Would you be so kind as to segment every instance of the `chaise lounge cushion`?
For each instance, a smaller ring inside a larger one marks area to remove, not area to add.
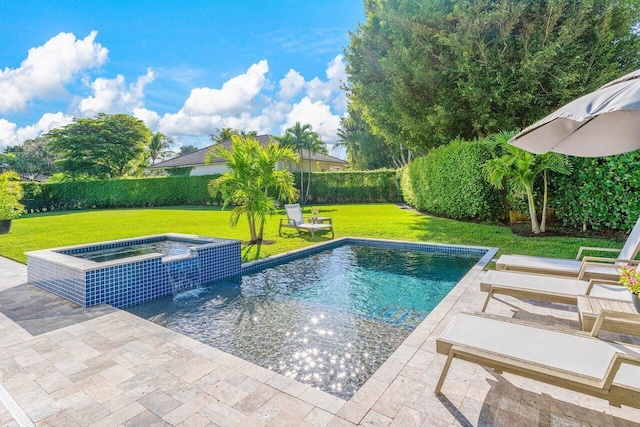
[[[531,298],[535,298],[535,293],[550,294],[563,294],[572,296],[587,295],[589,281],[560,277],[502,271],[489,271],[482,280],[480,284],[481,290],[485,292],[489,291],[491,287],[500,288],[509,288],[531,293]],[[609,284],[598,284],[596,283],[589,293],[590,296],[627,301],[631,301],[631,295],[625,287]]]
[[[574,375],[579,375],[596,380],[604,380],[608,368],[616,353],[624,353],[640,357],[640,348],[630,345],[606,341],[577,334],[567,333],[490,318],[462,313],[458,315],[437,340],[437,351],[442,354],[448,354],[452,345],[461,345],[504,356],[511,359],[531,364],[533,370],[537,366],[549,368],[559,373],[564,372]],[[640,391],[640,366],[623,364],[614,379],[613,385],[622,386]]]

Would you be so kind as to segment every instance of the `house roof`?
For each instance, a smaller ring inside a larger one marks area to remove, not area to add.
[[[149,167],[152,169],[162,169],[182,167],[189,167],[205,165],[205,158],[207,153],[212,146],[217,144],[213,144],[199,150],[158,163]],[[311,153],[310,159],[313,161],[319,161],[344,164],[347,162],[334,156],[318,153]],[[273,135],[260,135],[255,137],[261,145],[265,145],[274,138]],[[302,150],[302,160],[309,160],[309,150]],[[232,147],[232,140],[226,140],[218,144],[223,145],[228,148]],[[209,164],[223,163],[225,159],[219,158],[214,158]]]

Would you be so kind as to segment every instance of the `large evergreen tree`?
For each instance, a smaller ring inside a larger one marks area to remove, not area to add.
[[[365,0],[366,22],[357,28],[346,51],[349,97],[362,111],[362,115],[373,131],[390,143],[403,143],[419,153],[458,137],[469,139],[529,125],[563,104],[619,76],[640,66],[640,39],[635,30],[640,20],[640,0],[594,0],[576,1],[544,0]]]
[[[142,121],[126,114],[119,114],[111,115],[100,113],[94,118],[76,118],[72,123],[61,128],[53,129],[44,136],[50,140],[49,147],[56,157],[57,166],[64,174],[73,178],[91,177],[96,178],[113,178],[138,174],[146,164],[147,149],[150,138],[150,131]]]

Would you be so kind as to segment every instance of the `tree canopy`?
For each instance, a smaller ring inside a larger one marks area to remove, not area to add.
[[[231,140],[233,136],[237,135],[244,137],[253,137],[257,136],[257,131],[252,131],[240,130],[229,127],[222,128],[216,128],[216,133],[209,135],[211,141],[218,143],[223,142],[227,140]]]
[[[175,155],[176,154],[168,149],[173,142],[172,138],[167,137],[163,134],[159,132],[154,132],[151,136],[148,147],[148,155],[152,165],[153,165],[159,160],[161,161]]]
[[[200,149],[193,145],[184,145],[182,146],[181,146],[178,154],[181,156],[189,153],[194,152],[199,150]]]
[[[305,203],[309,193],[309,188],[311,184],[311,155],[319,153],[327,154],[326,144],[322,140],[318,133],[314,132],[310,124],[306,124],[302,125],[300,122],[296,122],[293,126],[286,129],[284,134],[280,137],[276,137],[277,141],[284,146],[290,147],[298,152],[300,161],[300,192],[301,204]],[[307,152],[308,168],[308,178],[305,194],[305,188],[303,167],[302,163],[304,150]]]
[[[349,98],[376,135],[382,136],[387,143],[402,142],[418,153],[456,138],[474,139],[505,130],[525,127],[567,102],[615,78],[640,66],[640,38],[635,30],[640,19],[640,2],[636,0],[588,0],[584,1],[498,0],[365,0],[366,21],[352,35],[346,52]]]
[[[77,118],[70,124],[61,128],[53,129],[44,136],[50,139],[49,147],[56,157],[56,162],[60,171],[73,178],[89,177],[102,178],[113,178],[131,175],[137,175],[146,164],[150,137],[150,131],[142,121],[126,114],[109,115],[101,113],[94,118]]]
[[[56,171],[55,158],[48,146],[49,141],[46,137],[41,136],[36,138],[27,140],[21,145],[8,147],[5,151],[9,154],[13,154],[13,158],[9,163],[10,169],[25,177],[33,179],[40,175],[53,175]]]

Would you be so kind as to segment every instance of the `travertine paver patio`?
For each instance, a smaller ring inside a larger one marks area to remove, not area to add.
[[[348,402],[324,393],[120,310],[107,307],[79,308],[26,283],[26,267],[0,257],[0,383],[36,425],[87,426],[145,425],[216,426],[240,425],[247,426],[441,426],[457,425],[512,426],[615,426],[638,425],[640,410],[627,407],[617,408],[602,400],[507,374],[499,375],[489,369],[455,360],[440,399],[432,394],[445,359],[443,355],[435,354],[435,340],[454,315],[460,311],[475,312],[481,308],[484,298],[478,289],[478,280],[468,277],[459,284],[359,391]],[[509,298],[499,298],[490,303],[488,312],[577,328],[576,308],[558,305],[535,305]],[[0,425],[18,425],[8,410],[0,404]]]

